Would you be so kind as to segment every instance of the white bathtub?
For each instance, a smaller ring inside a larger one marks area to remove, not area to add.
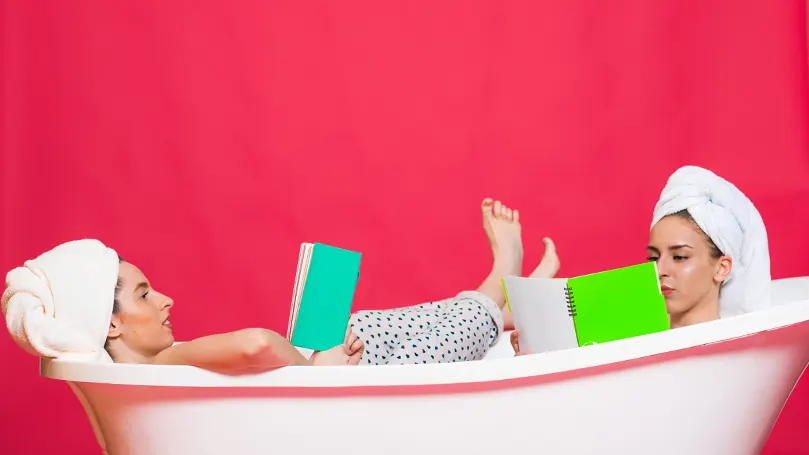
[[[781,410],[809,360],[809,277],[774,281],[774,299],[781,303],[771,310],[627,340],[569,350],[514,358],[506,335],[484,361],[448,364],[370,367],[295,367],[253,376],[228,377],[189,367],[89,364],[41,360],[41,376],[67,381],[83,404],[101,448],[111,455],[316,454],[342,455],[439,453],[444,454],[611,454],[742,455],[759,453]]]

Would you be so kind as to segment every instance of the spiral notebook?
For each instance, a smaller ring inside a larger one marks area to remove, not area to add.
[[[295,346],[315,350],[326,350],[343,343],[351,311],[355,291],[359,278],[361,255],[360,253],[321,244],[303,243],[300,249],[286,338]]]
[[[507,277],[503,279],[504,292],[513,315],[515,327],[520,332],[520,349],[532,353],[545,352],[603,343],[668,330],[670,326],[664,297],[661,293],[656,262],[647,262],[642,264],[566,279]]]

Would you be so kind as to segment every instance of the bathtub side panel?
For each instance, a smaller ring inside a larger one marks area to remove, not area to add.
[[[771,427],[807,362],[807,344],[781,341],[745,346],[746,340],[736,340],[737,349],[709,345],[685,357],[624,368],[608,368],[596,373],[527,378],[508,384],[480,385],[478,390],[444,388],[345,389],[316,392],[298,389],[282,391],[270,388],[210,388],[152,387],[91,384],[84,385],[102,419],[110,454],[219,454],[312,453],[323,450],[333,455],[411,454],[429,447],[434,451],[489,455],[495,451],[516,454],[544,451],[548,453],[587,454],[591,453],[656,454],[702,453],[739,455],[760,453]]]

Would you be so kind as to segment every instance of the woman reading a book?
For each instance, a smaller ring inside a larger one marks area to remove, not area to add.
[[[2,297],[2,308],[9,331],[16,342],[29,353],[46,357],[92,361],[144,364],[189,365],[227,374],[260,372],[288,365],[335,365],[358,364],[363,344],[349,332],[344,343],[326,351],[314,353],[309,360],[303,356],[279,334],[269,330],[253,328],[199,338],[189,342],[174,344],[170,314],[174,301],[156,290],[137,267],[120,259],[116,252],[96,240],[80,240],[65,243],[10,271],[6,278],[7,287]]]
[[[671,328],[682,327],[759,310],[770,306],[770,262],[766,229],[758,211],[747,197],[733,185],[710,171],[695,166],[684,166],[671,175],[655,207],[647,252],[649,260],[657,262],[661,285],[670,319]],[[516,354],[521,356],[518,332],[511,333],[511,342]]]
[[[523,255],[518,212],[488,198],[482,205],[484,229],[491,245],[494,260],[491,273],[475,291],[462,292],[457,297],[433,303],[385,311],[364,311],[352,315],[344,343],[306,358],[282,336],[270,330],[254,328],[203,337],[184,343],[174,344],[170,314],[174,301],[156,290],[138,268],[120,258],[116,252],[95,239],[66,242],[7,273],[2,305],[8,329],[15,341],[29,353],[46,357],[143,364],[188,365],[228,374],[255,373],[289,365],[357,365],[361,359],[368,364],[391,364],[449,362],[480,359],[502,332],[504,299],[500,284],[500,277],[521,273]],[[559,268],[552,242],[547,238],[545,257],[532,275],[552,276]]]

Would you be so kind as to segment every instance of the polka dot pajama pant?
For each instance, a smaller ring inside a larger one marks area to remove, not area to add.
[[[503,330],[503,319],[501,311],[491,299],[478,292],[466,291],[453,298],[415,306],[379,311],[360,311],[351,316],[349,324],[353,331],[366,345],[360,364],[379,365],[445,363],[462,361],[479,360],[496,341]]]

